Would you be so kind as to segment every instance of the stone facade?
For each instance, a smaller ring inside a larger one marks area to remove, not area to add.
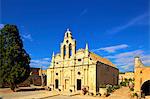
[[[82,87],[85,87],[91,92],[95,93],[100,90],[98,89],[100,85],[101,84],[106,84],[117,85],[118,83],[118,70],[115,66],[115,65],[111,63],[108,59],[103,58],[89,51],[87,43],[85,49],[82,49],[76,50],[76,42],[74,38],[73,40],[72,34],[70,30],[67,30],[65,34],[63,42],[60,45],[60,53],[59,53],[55,55],[53,53],[50,67],[47,70],[47,86],[51,88],[51,90],[53,90],[58,89],[62,91],[68,91],[72,90],[74,92],[80,90],[81,90]]]
[[[125,79],[134,79],[134,72],[127,72],[119,74],[119,83],[125,81]]]
[[[146,95],[150,95],[150,66],[144,66],[144,65],[140,59],[139,57],[135,57],[135,66],[134,75],[135,81],[134,92],[138,93],[139,94],[144,93]]]

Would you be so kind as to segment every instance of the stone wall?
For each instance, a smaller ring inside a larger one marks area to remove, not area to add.
[[[141,94],[141,88],[144,83],[145,82],[149,80],[150,80],[150,66],[144,66],[142,62],[139,57],[135,57],[135,64],[134,75],[135,81],[134,92],[139,93],[137,94]]]
[[[97,68],[96,72],[97,82],[96,86],[97,84],[97,92],[99,90],[99,86],[102,85],[108,85],[106,84],[114,85],[118,85],[118,81],[119,71],[117,68],[110,66],[100,62],[98,62],[97,65],[96,70]]]
[[[125,79],[134,79],[134,72],[124,72],[126,73],[119,74],[119,83],[123,81],[125,81]]]

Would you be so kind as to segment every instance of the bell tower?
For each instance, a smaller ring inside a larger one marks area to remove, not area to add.
[[[134,64],[135,68],[139,67],[143,67],[144,66],[142,62],[143,61],[141,61],[139,56],[136,56],[134,60]]]
[[[60,53],[61,51],[61,59],[63,60],[64,59],[68,59],[74,57],[76,52],[76,42],[73,38],[72,36],[72,32],[68,29],[67,30],[65,33],[64,39],[62,43],[61,44],[60,51],[61,49]]]

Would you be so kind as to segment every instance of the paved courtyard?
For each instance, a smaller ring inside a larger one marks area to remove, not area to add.
[[[8,88],[4,89],[0,89],[0,96],[4,97],[2,98],[5,99],[131,99],[130,94],[132,92],[130,92],[128,87],[123,87],[117,90],[108,97],[104,97],[100,96],[102,97],[95,96],[97,97],[91,96],[80,96],[82,95],[68,96],[68,95],[66,96],[60,95],[56,92],[51,92],[46,90],[32,91],[15,92],[11,92]],[[146,99],[150,99],[150,96],[149,96],[147,97],[146,98]]]
[[[55,92],[51,92],[46,90],[41,90],[29,91],[14,92],[13,92],[8,88],[4,88],[6,89],[0,89],[0,97],[2,97],[2,99],[37,99],[49,97],[54,96],[59,94]],[[22,88],[24,89],[28,89],[29,88]],[[31,90],[31,87],[30,89]]]
[[[104,97],[100,96],[101,97],[97,96],[96,97],[92,96],[83,96],[79,95],[73,96],[59,96],[61,95],[57,96],[48,98],[46,99],[71,99],[69,98],[74,99],[131,99],[130,94],[129,88],[127,87],[123,87],[117,90],[109,96],[108,97]]]

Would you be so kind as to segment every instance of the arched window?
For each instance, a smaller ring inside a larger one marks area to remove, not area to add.
[[[72,46],[73,45],[69,44],[69,59],[72,55]]]
[[[66,46],[65,44],[63,49],[64,51],[64,58],[66,54]]]

